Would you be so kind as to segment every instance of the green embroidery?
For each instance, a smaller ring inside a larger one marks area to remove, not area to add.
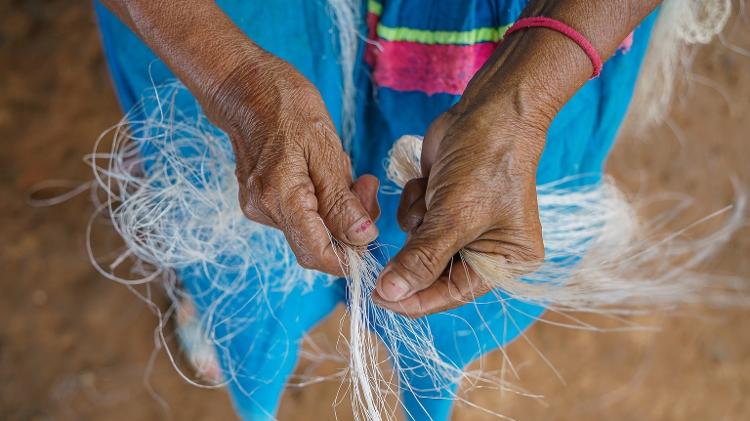
[[[368,0],[368,10],[369,12],[379,16],[381,14],[382,10],[382,4],[375,0]]]
[[[496,42],[501,40],[504,34],[511,25],[507,25],[495,28],[491,27],[479,28],[467,31],[435,31],[415,29],[403,27],[388,27],[378,23],[377,30],[377,35],[381,38],[388,41],[402,41],[415,42],[425,44],[457,44],[469,45],[484,42]]]

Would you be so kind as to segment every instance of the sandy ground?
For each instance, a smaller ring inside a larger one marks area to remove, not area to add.
[[[147,370],[154,346],[155,319],[129,291],[104,279],[91,268],[85,250],[85,225],[93,207],[85,195],[53,208],[30,208],[23,199],[34,184],[51,179],[88,180],[91,172],[80,161],[99,133],[120,118],[107,75],[88,2],[69,0],[0,2],[0,230],[0,280],[0,420],[222,420],[234,418],[224,391],[198,389],[183,382],[162,353],[155,357],[151,370]],[[513,382],[545,397],[543,402],[506,393],[473,390],[468,396],[479,404],[520,420],[750,420],[750,312],[690,308],[674,314],[638,320],[661,326],[660,332],[594,333],[567,330],[540,324],[529,330],[528,341],[518,341],[507,348],[521,376]],[[624,135],[611,160],[610,171],[629,192],[644,194],[665,191],[684,192],[695,198],[695,205],[680,222],[685,223],[732,202],[731,175],[747,190],[750,185],[750,147],[747,115],[750,110],[750,58],[716,43],[700,53],[691,85],[681,91],[681,99],[668,124],[649,133],[648,141]],[[286,392],[279,415],[280,420],[332,419],[338,380]],[[750,278],[750,229],[736,234],[724,252],[705,269]],[[735,32],[727,32],[727,40],[738,47],[750,49],[749,16]],[[457,406],[454,420],[493,419],[465,405]],[[332,338],[338,323],[335,316],[317,330],[316,335]],[[115,238],[102,232],[95,239],[109,245]],[[535,353],[530,342],[543,352],[555,371]],[[351,419],[345,406],[338,410],[340,420]],[[487,363],[498,367],[499,355],[492,355]]]

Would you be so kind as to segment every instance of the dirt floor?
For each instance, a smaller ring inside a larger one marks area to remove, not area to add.
[[[130,291],[102,278],[91,268],[85,249],[85,226],[93,208],[85,195],[51,208],[31,208],[24,201],[28,190],[39,182],[52,179],[88,180],[92,176],[80,158],[89,151],[97,135],[120,118],[103,60],[89,3],[72,0],[13,0],[0,2],[0,251],[0,280],[0,420],[226,420],[235,417],[224,391],[198,389],[181,380],[162,352],[147,371],[154,346],[155,319]],[[528,339],[507,347],[521,374],[516,383],[545,397],[544,402],[495,391],[471,391],[468,397],[481,405],[520,420],[750,420],[750,311],[721,311],[689,307],[679,313],[638,320],[661,326],[660,332],[614,333],[588,333],[539,324],[530,330]],[[750,185],[750,123],[750,57],[740,54],[750,48],[750,15],[733,19],[739,26],[725,35],[728,46],[716,43],[700,52],[691,82],[667,124],[651,132],[646,140],[623,136],[611,160],[610,171],[629,192],[643,194],[665,191],[685,193],[695,197],[695,205],[681,222],[685,223],[729,204],[734,196],[730,176],[746,191]],[[333,419],[332,404],[339,384],[336,380],[286,392],[279,415],[280,420]],[[750,230],[744,228],[707,270],[750,278]],[[465,405],[457,405],[454,420],[480,420],[493,418]],[[336,316],[317,330],[318,335],[333,335],[338,324]],[[542,351],[564,380],[564,384],[535,352],[529,342]],[[338,412],[339,420],[351,419],[344,406]],[[96,241],[115,241],[111,235],[100,234]]]

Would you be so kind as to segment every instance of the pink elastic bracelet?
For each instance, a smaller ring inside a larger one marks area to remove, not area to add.
[[[539,16],[541,17],[532,17],[520,19],[505,32],[506,37],[519,30],[528,28],[541,27],[550,29],[558,32],[566,36],[579,45],[591,61],[594,68],[592,79],[600,75],[602,68],[602,60],[597,51],[587,38],[571,27],[564,23],[554,19]]]

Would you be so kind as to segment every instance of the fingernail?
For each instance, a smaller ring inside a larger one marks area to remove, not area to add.
[[[398,275],[396,273],[386,270],[382,276],[378,284],[378,293],[385,301],[395,302],[406,298],[410,290],[409,284]]]
[[[367,217],[362,217],[350,227],[347,231],[347,236],[350,241],[357,242],[368,242],[374,240],[376,233],[376,228],[371,219]]]

